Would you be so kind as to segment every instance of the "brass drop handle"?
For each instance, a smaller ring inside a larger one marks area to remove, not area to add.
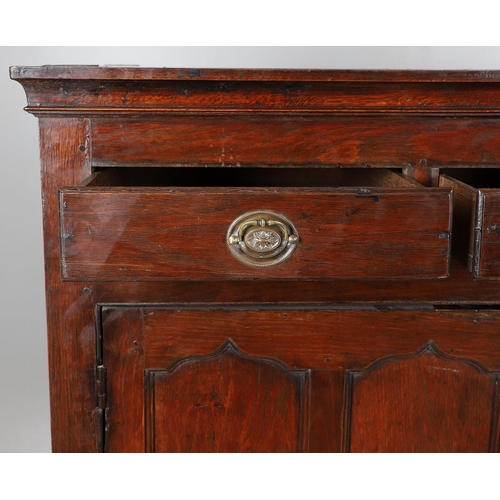
[[[298,245],[299,237],[296,228],[284,215],[265,210],[246,213],[240,216],[230,225],[227,235],[227,243],[232,254],[244,264],[255,267],[267,267],[277,265],[290,257]]]

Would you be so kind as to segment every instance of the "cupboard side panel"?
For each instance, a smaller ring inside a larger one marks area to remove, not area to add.
[[[95,381],[96,363],[96,335],[93,294],[91,287],[86,283],[62,283],[61,278],[59,233],[59,217],[58,188],[65,185],[74,185],[84,180],[90,174],[89,157],[89,123],[88,119],[64,118],[44,118],[39,120],[41,165],[46,292],[51,408],[52,450],[56,452],[96,452],[99,446],[99,417],[97,409]]]

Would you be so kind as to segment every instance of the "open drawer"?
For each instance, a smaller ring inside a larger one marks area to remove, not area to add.
[[[500,169],[460,169],[445,171],[447,173],[440,176],[440,186],[454,189],[454,207],[453,240],[459,257],[466,263],[474,278],[483,279],[500,279]]]
[[[448,276],[451,226],[451,188],[426,188],[396,172],[376,169],[225,168],[113,168],[95,173],[81,186],[60,189],[60,219],[62,278],[68,280],[233,279],[302,279],[311,280],[345,278],[395,279],[440,278]]]

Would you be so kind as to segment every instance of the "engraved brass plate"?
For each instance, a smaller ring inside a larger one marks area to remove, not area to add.
[[[227,235],[227,243],[232,254],[239,260],[248,266],[259,267],[268,267],[276,265],[288,259],[296,249],[299,241],[298,233],[294,225],[282,214],[265,210],[259,210],[241,215],[230,225]]]
[[[266,230],[259,228],[255,228],[250,230],[245,234],[244,241],[247,247],[248,247],[255,251],[264,253],[269,252],[280,246],[282,239],[278,231],[272,230],[273,229]]]

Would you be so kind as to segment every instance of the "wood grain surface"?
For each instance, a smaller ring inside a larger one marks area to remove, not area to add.
[[[497,119],[490,117],[473,118],[425,116],[403,117],[392,114],[380,116],[349,116],[309,117],[291,115],[284,119],[265,116],[256,111],[249,116],[166,116],[161,119],[140,120],[134,119],[111,120],[97,119],[92,121],[92,138],[91,161],[94,166],[147,165],[204,165],[233,166],[260,164],[267,165],[353,165],[387,167],[449,166],[494,165],[500,162],[500,136]]]
[[[99,442],[100,411],[97,407],[96,380],[96,328],[93,299],[85,283],[67,284],[61,283],[58,186],[70,184],[79,184],[91,173],[87,155],[77,148],[85,142],[88,135],[88,120],[45,118],[40,121],[40,135],[45,265],[50,391],[52,406],[51,416],[52,446],[54,451],[65,452],[94,452],[98,450]]]
[[[347,386],[349,397],[345,410],[346,420],[346,434],[345,451],[370,453],[379,452],[421,453],[444,452],[452,453],[469,452],[482,453],[495,450],[497,437],[499,373],[486,371],[477,363],[446,356],[431,342],[416,353],[381,360],[366,370],[349,372]]]
[[[310,411],[303,421],[310,451],[471,451],[488,452],[498,448],[498,371],[500,367],[500,336],[498,332],[499,311],[445,311],[291,310],[224,308],[160,308],[108,307],[103,309],[103,362],[108,369],[109,401],[107,451],[138,451],[146,446],[164,451],[296,450],[299,407]],[[298,404],[305,399],[304,373],[299,370],[310,370],[310,405]],[[263,411],[257,422],[249,416]],[[270,398],[276,389],[281,385],[282,393]],[[228,352],[228,342],[237,346]],[[288,421],[283,427],[277,419]],[[287,400],[286,408],[282,407],[283,398]]]
[[[499,184],[479,185],[482,171],[495,181],[500,163],[500,71],[357,71],[122,68],[87,66],[11,67],[10,76],[25,87],[28,111],[39,118],[53,452],[282,451],[338,452],[390,451],[499,452],[500,295]],[[242,212],[264,208],[283,213],[298,227],[300,245],[288,262],[267,270],[248,269],[232,257],[226,245],[226,228]],[[450,243],[470,254],[469,269],[461,258],[450,259]],[[456,196],[454,229],[450,223],[452,196]],[[441,173],[455,180],[436,188]],[[396,168],[427,187],[393,173]]]
[[[240,350],[229,338],[219,349],[208,355],[192,356],[181,359],[167,370],[146,370],[146,390],[148,394],[146,413],[150,424],[146,428],[146,450],[152,452],[223,452],[227,453],[244,452],[300,452],[307,451],[309,404],[309,370],[292,370],[273,359],[249,356]]]
[[[176,68],[141,67],[137,66],[126,67],[109,65],[45,65],[43,66],[10,66],[10,72],[11,78],[25,82],[32,79],[47,80],[102,80],[106,81],[121,80],[147,81],[152,80],[236,80],[259,82],[264,81],[339,81],[354,82],[359,81],[382,82],[453,82],[500,82],[500,71],[484,70],[363,70],[274,69],[258,69]]]
[[[448,189],[394,188],[313,188],[115,188],[83,188],[61,190],[61,213],[62,273],[64,279],[129,279],[222,279],[266,278],[271,279],[384,278],[440,278],[448,275],[451,199]],[[255,268],[244,265],[230,254],[226,240],[228,228],[240,215],[256,210],[268,210],[283,214],[296,226],[300,240],[298,247],[290,259],[272,268]]]
[[[476,250],[479,257],[479,261],[475,266],[474,272],[476,277],[483,279],[500,279],[500,191],[497,189],[480,189],[478,192],[478,225],[480,233],[480,248],[476,244]],[[475,237],[478,239],[479,235]]]
[[[440,175],[440,186],[452,188],[454,192],[453,213],[453,235],[455,252],[458,258],[467,265],[474,278],[485,280],[500,279],[500,179],[498,170],[487,171],[472,169],[457,173],[456,171],[452,174],[460,179],[446,175]]]

